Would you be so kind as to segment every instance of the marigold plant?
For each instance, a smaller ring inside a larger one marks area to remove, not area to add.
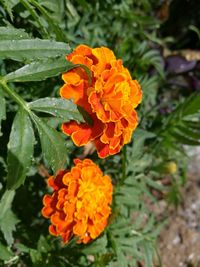
[[[49,231],[52,235],[61,236],[64,243],[68,242],[70,238],[74,236],[78,237],[78,242],[88,243],[89,241],[98,237],[106,227],[111,210],[110,206],[112,201],[112,183],[110,177],[106,175],[104,176],[99,167],[89,159],[82,160],[76,159],[74,160],[75,166],[69,172],[67,171],[61,170],[55,178],[52,175],[48,180],[48,184],[53,190],[52,196],[48,194],[44,196],[43,201],[44,206],[42,210],[43,216],[51,219],[51,224],[49,227]]]
[[[139,83],[131,78],[129,71],[123,65],[120,59],[117,60],[113,52],[109,49],[105,47],[97,48],[93,49],[85,45],[79,45],[72,53],[67,56],[67,60],[75,64],[84,64],[91,70],[92,78],[92,83],[89,82],[86,72],[80,67],[75,68],[63,74],[62,77],[65,83],[60,90],[61,97],[68,99],[73,98],[74,102],[88,112],[93,121],[92,125],[85,123],[78,124],[75,120],[63,124],[62,129],[64,133],[71,136],[73,141],[78,147],[86,144],[91,140],[96,147],[99,157],[104,158],[110,155],[113,155],[119,152],[122,146],[130,141],[132,133],[138,124],[138,118],[135,109],[141,101],[142,93]]]

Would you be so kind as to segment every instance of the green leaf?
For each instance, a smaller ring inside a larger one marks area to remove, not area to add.
[[[66,152],[67,152],[64,138],[54,129],[49,126],[38,117],[34,114],[32,113],[31,115],[32,119],[36,125],[36,126],[38,130],[41,144],[44,157],[52,168],[55,174],[59,169],[63,169],[64,166],[66,161]]]
[[[36,266],[37,266],[42,263],[42,256],[40,252],[34,249],[31,249],[30,252],[30,256],[32,261],[35,267]]]
[[[19,251],[25,253],[29,253],[31,249],[23,244],[19,243],[16,243],[15,246]]]
[[[31,4],[35,6],[41,13],[44,17],[48,23],[52,30],[53,31],[54,31],[56,35],[56,39],[59,41],[64,41],[66,40],[66,36],[65,36],[64,32],[48,13],[45,8],[44,8],[38,3],[34,0],[29,0]]]
[[[6,75],[5,78],[7,81],[20,82],[35,81],[39,81],[47,79],[47,78],[56,76],[61,73],[69,70],[77,66],[75,65],[74,65],[70,62],[66,60],[67,59],[63,56],[61,57],[53,59],[51,58],[30,63],[19,69],[13,72]]]
[[[47,241],[43,235],[41,235],[38,241],[37,248],[38,251],[42,253],[46,253],[50,251],[51,249],[51,248]]]
[[[187,145],[196,146],[200,145],[200,141],[199,143],[198,141],[187,136],[184,136],[183,133],[180,132],[175,129],[172,129],[171,131],[170,129],[170,133],[172,137],[176,139],[176,142]]]
[[[200,41],[200,29],[199,29],[195,26],[194,25],[190,25],[189,28],[190,30],[194,31],[197,35]]]
[[[150,242],[145,241],[143,243],[144,254],[145,264],[146,267],[153,267],[153,255],[154,257],[153,253],[154,251],[152,249],[152,245],[148,243]]]
[[[133,140],[133,144],[131,149],[132,153],[131,157],[130,157],[127,159],[131,161],[131,164],[129,164],[129,167],[132,167],[134,162],[138,159],[143,155],[143,151],[144,143],[146,139],[154,138],[156,135],[154,133],[143,130],[144,129],[137,128],[135,132],[134,131]]]
[[[0,136],[2,135],[1,130],[1,121],[6,119],[6,110],[5,99],[1,90],[0,91]]]
[[[104,253],[106,252],[107,240],[105,233],[104,235],[100,237],[96,240],[91,243],[91,244],[86,246],[86,247],[81,250],[83,253],[88,254]]]
[[[0,201],[0,220],[4,217],[6,212],[7,212],[8,209],[10,209],[15,193],[15,191],[13,190],[6,190],[2,197]]]
[[[186,126],[187,127],[188,127],[196,131],[200,131],[200,121],[196,120],[198,121],[195,121],[183,120],[183,122]]]
[[[177,125],[177,127],[178,131],[179,131],[183,134],[189,137],[190,138],[197,139],[195,140],[200,140],[200,132],[195,131],[190,128],[186,127],[188,126],[182,125],[184,126],[180,125],[181,126]]]
[[[28,34],[29,33],[26,33],[24,29],[18,29],[11,27],[0,27],[0,40],[13,40],[24,39],[28,39],[30,38]]]
[[[166,189],[166,187],[159,183],[155,181],[151,178],[146,178],[145,180],[147,184],[148,185],[153,188],[161,191]]]
[[[200,112],[200,95],[194,94],[192,95],[187,99],[186,100],[183,104],[182,109],[181,107],[182,116],[184,117],[195,114],[196,113]]]
[[[77,107],[79,111],[82,115],[84,119],[85,122],[91,126],[93,126],[93,121],[88,112],[85,110],[80,106]]]
[[[50,58],[37,61],[31,63],[26,65],[23,67],[13,72],[6,75],[5,79],[10,82],[18,82],[37,81],[41,81],[46,79],[52,77],[56,76],[61,73],[66,72],[74,68],[79,67],[83,68],[85,71],[88,77],[89,83],[91,83],[91,73],[87,66],[80,64],[72,64],[71,62],[67,61],[65,57],[63,55],[62,57],[54,58]]]
[[[12,244],[14,240],[12,235],[13,231],[15,231],[16,228],[15,227],[16,225],[19,221],[14,213],[12,212],[11,207],[11,206],[15,193],[13,190],[6,190],[0,202],[0,208],[1,212],[0,217],[0,228],[3,234],[5,239],[10,246]]]
[[[119,267],[128,267],[128,263],[127,258],[124,254],[120,246],[118,244],[116,247],[117,260],[118,264]]]
[[[126,241],[126,242],[124,242],[125,244],[121,243],[121,240],[119,240],[120,244],[122,250],[126,256],[126,257],[129,256],[135,257],[133,258],[140,260],[138,259],[142,260],[142,254],[139,250],[138,248],[137,250],[137,245],[133,243],[135,242],[134,237],[130,238],[125,237],[123,241]],[[126,243],[131,243],[129,245],[125,245],[127,244]],[[130,242],[127,242],[128,240]]]
[[[62,119],[63,122],[66,122],[71,120],[75,120],[81,122],[85,121],[84,120],[83,117],[79,111],[76,105],[70,100],[54,98],[46,97],[47,98],[42,98],[37,100],[30,103],[29,102],[29,107],[33,110],[47,113]]]
[[[0,244],[0,259],[4,261],[8,261],[9,260],[13,257],[13,253],[5,246],[1,243]]]
[[[144,64],[147,65],[152,64],[156,69],[162,78],[164,79],[164,74],[163,67],[161,63],[162,63],[162,59],[158,51],[156,50],[150,50],[146,52],[141,58],[141,62],[143,62],[140,64]]]
[[[49,36],[47,31],[42,22],[40,17],[35,10],[31,4],[26,0],[20,0],[20,2],[28,11],[33,18],[34,20],[33,24],[35,25],[33,26],[37,25],[39,31],[43,37],[44,38],[48,38],[48,36]],[[31,23],[31,20],[30,21]]]
[[[14,241],[12,233],[16,230],[16,225],[19,221],[14,213],[10,210],[8,210],[5,214],[3,219],[1,220],[0,221],[0,228],[4,235],[4,237],[8,244],[9,245],[13,244]]]
[[[0,58],[3,59],[9,58],[15,60],[19,61],[23,61],[37,59],[55,57],[65,55],[70,51],[69,45],[65,43],[48,40],[34,39],[25,39],[21,40],[0,40]]]
[[[139,82],[143,91],[143,99],[142,103],[143,103],[142,111],[144,112],[144,116],[149,113],[150,107],[156,105],[157,90],[159,86],[159,80],[157,75],[155,75],[149,78],[149,75],[145,75],[140,77]]]
[[[155,219],[153,215],[149,215],[148,218],[148,220],[146,224],[143,228],[143,234],[148,234],[146,233],[153,231],[151,230],[155,228]]]
[[[92,75],[90,70],[86,65],[82,64],[77,64],[73,66],[76,67],[80,67],[84,69],[88,77],[89,83],[90,86],[92,83]]]
[[[1,2],[2,2],[5,9],[9,15],[11,20],[13,21],[13,17],[12,10],[14,6],[18,4],[19,0],[8,0],[10,1],[6,0],[1,0]]]
[[[33,156],[34,144],[35,139],[34,138],[34,134],[31,121],[28,115],[24,109],[20,109],[16,115],[13,123],[10,135],[10,139],[8,145],[8,166],[7,185],[8,189],[14,189],[18,188],[22,184],[23,184],[27,173],[31,164],[31,160]]]

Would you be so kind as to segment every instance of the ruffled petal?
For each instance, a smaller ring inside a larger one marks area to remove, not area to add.
[[[64,123],[62,127],[63,132],[71,137],[75,145],[80,146],[85,145],[89,142],[93,141],[96,147],[98,155],[102,158],[118,153],[125,143],[130,142],[132,134],[138,124],[137,114],[135,109],[141,101],[142,97],[142,91],[137,80],[133,80],[128,69],[124,67],[121,59],[117,59],[112,51],[106,47],[96,48],[93,49],[85,45],[80,45],[66,58],[71,62],[77,64],[84,64],[91,70],[91,82],[88,81],[88,77],[84,69],[80,67],[75,68],[62,76],[65,84],[60,91],[61,96],[67,99],[73,98],[74,103],[82,107],[89,115],[93,119],[93,124],[83,123],[79,124],[73,121]]]
[[[111,212],[110,206],[112,202],[112,183],[109,176],[104,176],[99,167],[89,159],[82,160],[76,159],[74,161],[76,166],[72,168],[72,170],[68,172],[65,171],[59,172],[59,179],[64,181],[55,187],[52,195],[44,195],[43,202],[44,206],[42,210],[42,215],[46,218],[50,218],[51,224],[49,228],[50,235],[61,236],[64,243],[68,242],[72,236],[78,237],[78,243],[87,243],[91,240],[97,238],[105,228],[108,222],[108,218]],[[57,175],[54,180],[55,181],[59,180],[58,179]]]

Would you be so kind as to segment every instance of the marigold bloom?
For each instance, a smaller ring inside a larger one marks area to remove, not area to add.
[[[113,52],[109,49],[105,47],[97,48],[93,49],[85,45],[79,45],[66,59],[75,64],[85,64],[91,70],[93,83],[89,84],[88,78],[84,70],[79,67],[73,69],[61,76],[65,83],[60,90],[61,97],[68,99],[72,98],[75,103],[85,109],[93,119],[93,126],[86,123],[79,124],[74,121],[62,124],[62,129],[64,133],[71,136],[76,145],[81,146],[87,144],[90,140],[95,144],[99,157],[103,158],[109,155],[115,154],[119,152],[122,146],[130,141],[132,133],[137,126],[138,122],[138,118],[135,109],[141,101],[142,93],[140,86],[136,80],[132,80],[130,73],[123,65],[121,59],[117,60]]]
[[[110,206],[112,202],[112,191],[113,189],[110,177],[106,175],[104,176],[99,167],[89,159],[82,160],[76,159],[74,160],[75,166],[68,172],[63,170],[59,172],[55,179],[52,175],[48,180],[48,185],[52,187],[53,191],[52,195],[48,194],[44,196],[43,201],[44,206],[42,210],[42,215],[47,218],[50,218],[51,224],[49,227],[49,231],[52,235],[61,236],[64,243],[67,243],[72,236],[78,237],[78,243],[87,243],[93,239],[97,238],[105,228],[108,222],[108,218],[111,212]]]

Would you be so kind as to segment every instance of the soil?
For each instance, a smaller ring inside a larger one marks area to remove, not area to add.
[[[182,197],[183,197],[181,205],[176,209],[171,210],[167,226],[163,229],[160,235],[159,240],[159,247],[162,266],[163,267],[200,267],[200,147],[191,149],[187,148],[190,161],[188,173],[188,180],[186,186],[182,190]],[[164,200],[160,200],[158,213],[165,213],[166,209],[166,204]],[[162,267],[158,265],[157,264],[156,267]]]

